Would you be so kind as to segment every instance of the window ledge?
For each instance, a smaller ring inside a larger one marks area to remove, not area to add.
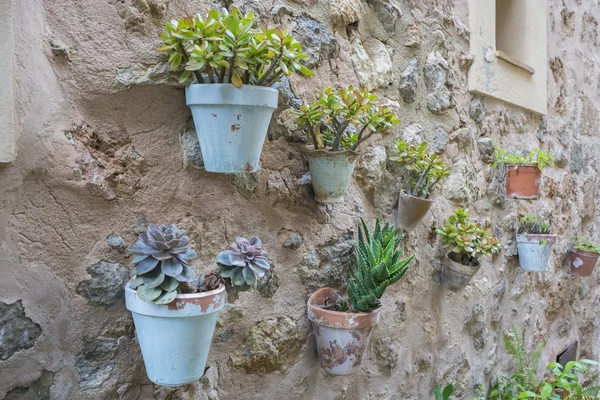
[[[532,75],[536,74],[535,73],[535,69],[524,63],[519,61],[500,50],[497,50],[496,53],[497,58],[504,60],[504,61],[509,63],[528,72]]]

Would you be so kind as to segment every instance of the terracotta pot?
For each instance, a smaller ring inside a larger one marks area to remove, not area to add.
[[[344,198],[343,196],[351,179],[358,153],[350,150],[335,152],[322,149],[316,150],[310,150],[308,149],[304,151],[308,159],[312,183],[315,194],[315,199],[320,202],[329,203],[336,203],[343,202]]]
[[[516,239],[517,243],[519,262],[522,269],[528,272],[546,272],[548,268],[548,262],[552,251],[552,247],[556,240],[557,235],[551,234],[519,234]]]
[[[367,313],[357,313],[332,311],[322,308],[322,305],[335,303],[340,295],[332,288],[321,288],[312,294],[307,303],[308,317],[312,324],[317,346],[319,360],[322,368],[328,373],[335,375],[348,375],[356,373],[360,369],[365,351],[368,345],[372,331],[379,319],[379,310]]]
[[[464,265],[451,259],[450,255],[454,253],[448,253],[442,260],[442,282],[447,288],[455,292],[462,290],[468,285],[472,278],[478,271],[480,269],[480,265],[474,266],[470,266]]]
[[[600,254],[588,251],[578,249],[571,247],[569,250],[569,263],[571,271],[573,274],[583,277],[591,275],[594,269]]]
[[[403,228],[404,230],[409,231],[413,230],[428,212],[433,202],[433,201],[407,195],[403,192],[400,192],[398,204],[398,226]]]
[[[506,180],[506,192],[508,197],[524,199],[537,199],[541,182],[541,171],[536,165],[526,165],[506,164],[507,173]]]

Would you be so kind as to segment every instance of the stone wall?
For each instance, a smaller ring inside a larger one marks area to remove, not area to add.
[[[546,340],[545,363],[577,338],[581,357],[599,357],[598,320],[600,290],[597,272],[588,278],[571,279],[564,268],[568,238],[582,233],[600,239],[594,228],[599,223],[598,177],[600,84],[598,21],[600,10],[593,0],[548,0],[548,115],[542,118],[505,104],[469,94],[466,77],[473,58],[469,53],[469,18],[466,0],[227,0],[32,0],[15,2],[14,19],[19,137],[17,160],[0,168],[0,323],[0,399],[428,399],[437,381],[454,382],[457,399],[468,399],[478,384],[486,385],[495,373],[509,370],[511,363],[501,343],[501,333],[515,323],[526,332],[529,347]],[[264,20],[289,26],[304,44],[315,78],[294,77],[280,85],[281,98],[264,147],[261,173],[235,176],[217,175],[204,172],[183,92],[155,49],[163,21],[225,5],[252,9]],[[195,269],[206,272],[214,269],[213,257],[237,236],[260,235],[274,264],[273,272],[256,293],[246,293],[220,316],[205,377],[196,384],[174,389],[154,386],[147,380],[129,312],[125,309],[122,288],[130,273],[125,249],[149,223],[174,223],[187,230],[200,256]],[[403,280],[387,291],[361,374],[347,378],[326,376],[319,366],[305,308],[309,293],[319,286],[344,287],[357,216],[394,221],[400,174],[388,157],[396,139],[426,139],[452,166],[452,174],[421,225],[407,236],[406,252],[417,257]],[[376,91],[381,100],[397,110],[402,122],[391,136],[371,140],[363,150],[344,204],[330,206],[315,203],[301,150],[306,137],[294,127],[290,108],[313,95],[313,89],[331,84],[365,86]],[[452,294],[440,286],[435,227],[458,206],[468,206],[479,219],[489,222],[508,250],[487,260],[468,289]],[[505,200],[490,158],[493,144],[516,150],[542,146],[558,158],[557,168],[545,169],[541,199],[535,202]],[[542,212],[561,236],[553,251],[550,272],[542,275],[524,273],[518,266],[513,225],[518,209]]]

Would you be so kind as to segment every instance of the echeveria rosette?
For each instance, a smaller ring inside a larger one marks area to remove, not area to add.
[[[196,251],[189,247],[189,238],[183,230],[179,230],[175,225],[161,225],[149,224],[147,233],[139,235],[139,240],[129,248],[129,252],[135,256],[133,260],[135,277],[133,286],[137,289],[137,296],[144,301],[152,301],[158,304],[167,304],[174,300],[177,295],[180,282],[192,282],[196,277],[195,271],[188,266],[188,262],[197,256]]]
[[[264,276],[266,271],[270,270],[270,265],[267,258],[267,253],[262,248],[262,244],[260,238],[254,237],[248,240],[239,236],[231,246],[232,250],[224,250],[219,253],[216,260],[220,268],[219,274],[224,278],[229,278],[233,286],[237,287],[237,290],[245,291],[251,288],[256,289],[258,280]]]

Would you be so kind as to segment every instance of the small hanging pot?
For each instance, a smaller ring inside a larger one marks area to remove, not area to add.
[[[413,230],[428,212],[433,202],[432,200],[423,199],[414,196],[410,196],[401,191],[399,196],[398,207],[398,226],[407,231]]]
[[[325,203],[338,203],[343,202],[344,198],[343,196],[351,179],[354,169],[356,160],[359,155],[357,152],[349,150],[334,152],[322,149],[316,150],[306,150],[305,154],[308,160],[311,177],[316,200]]]
[[[541,182],[541,171],[536,165],[510,164],[505,165],[507,171],[506,182],[506,190],[507,196],[511,198],[530,199],[537,199],[539,194],[539,190]]]
[[[570,268],[572,273],[579,276],[584,277],[591,275],[594,269],[600,254],[593,252],[577,249],[571,246],[569,250],[569,262]]]
[[[322,368],[328,373],[334,375],[352,375],[360,370],[365,351],[368,346],[371,334],[379,319],[379,310],[366,313],[341,312],[323,309],[324,304],[335,304],[340,295],[332,288],[321,288],[310,296],[307,306],[308,317],[312,324],[315,337],[319,360]]]
[[[472,278],[478,271],[480,268],[479,261],[477,261],[477,265],[473,266],[468,266],[454,260],[453,258],[458,258],[457,253],[449,252],[442,260],[442,281],[445,286],[452,291],[456,292],[462,290],[468,285]]]
[[[551,234],[519,234],[516,239],[517,243],[519,262],[522,269],[528,272],[546,272],[548,268],[548,262],[552,251],[552,247],[556,240],[557,235]]]

